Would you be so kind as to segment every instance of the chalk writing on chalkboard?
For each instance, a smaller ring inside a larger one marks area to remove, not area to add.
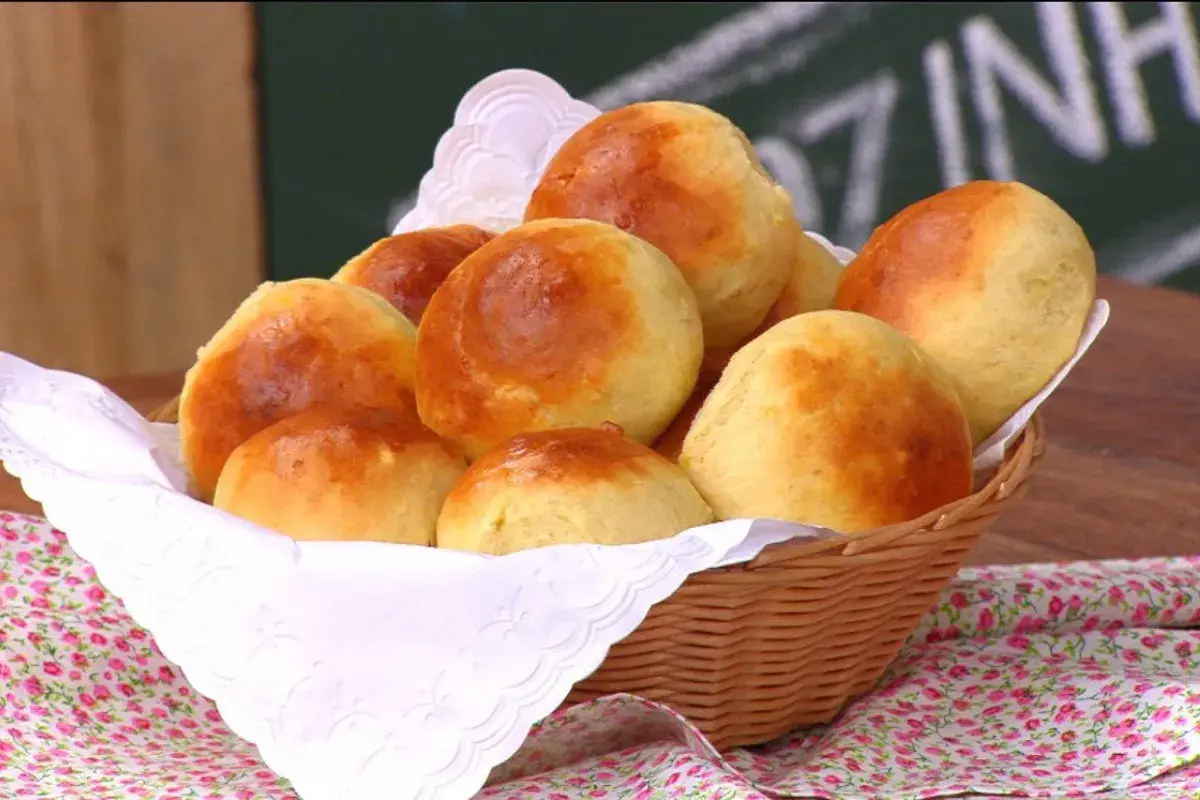
[[[1040,155],[1041,161],[1063,159],[1100,169],[1119,151],[1140,151],[1158,144],[1160,115],[1169,113],[1197,127],[1190,162],[1177,168],[1200,172],[1200,60],[1194,9],[1182,2],[1156,3],[1149,17],[1142,8],[1135,23],[1129,19],[1134,3],[1094,2],[1083,4],[1049,2],[1029,4],[1037,40],[1018,44],[992,12],[967,15],[951,33],[940,29],[922,45],[919,70],[907,70],[887,64],[830,92],[828,80],[812,82],[815,92],[807,89],[806,69],[817,70],[822,54],[871,21],[881,3],[765,3],[725,19],[683,45],[587,94],[584,98],[603,109],[648,99],[672,98],[714,105],[765,84],[796,84],[788,107],[779,108],[771,121],[748,128],[768,169],[793,195],[800,220],[848,246],[859,247],[877,224],[897,209],[883,207],[890,164],[905,157],[896,136],[913,136],[911,125],[901,130],[896,121],[900,111],[918,103],[929,121],[919,130],[932,139],[938,185],[949,187],[975,178],[1020,179],[1036,184],[1044,163],[1023,163],[1014,120],[1037,125],[1052,144],[1052,156]],[[1105,242],[1104,254],[1112,270],[1136,282],[1158,282],[1200,261],[1200,192],[1190,195],[1194,204],[1158,218],[1138,219],[1118,240]],[[1147,66],[1162,61],[1169,64],[1174,90],[1152,102],[1144,74]],[[843,164],[832,164],[822,144],[840,136],[850,140]],[[392,222],[411,207],[414,194],[392,207]],[[821,178],[836,173],[836,188]]]

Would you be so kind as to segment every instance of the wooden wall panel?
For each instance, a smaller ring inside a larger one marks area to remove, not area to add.
[[[258,164],[252,10],[249,3],[0,3],[0,348],[47,365],[103,376],[181,368],[264,275]]]

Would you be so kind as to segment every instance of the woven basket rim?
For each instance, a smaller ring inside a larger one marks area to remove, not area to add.
[[[841,534],[818,540],[798,539],[770,545],[749,562],[719,569],[726,570],[752,570],[777,567],[797,559],[818,556],[855,555],[899,544],[916,533],[922,531],[939,531],[988,513],[987,507],[993,503],[1004,501],[1023,485],[1033,469],[1034,462],[1043,454],[1045,446],[1045,430],[1041,413],[1036,411],[1023,430],[1017,442],[1009,446],[1002,462],[982,488],[965,497],[947,504],[911,521],[889,526],[848,534]],[[147,414],[146,418],[152,422],[174,423],[178,421],[179,396]]]

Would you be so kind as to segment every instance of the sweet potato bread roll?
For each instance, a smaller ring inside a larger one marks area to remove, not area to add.
[[[840,278],[835,307],[865,313],[904,331],[947,370],[955,382],[971,425],[973,442],[979,445],[1049,381],[1074,353],[1095,297],[1096,268],[1093,252],[1080,226],[1048,197],[1021,183],[978,181],[950,189],[908,207],[878,228]]]
[[[526,221],[550,217],[595,219],[615,225],[657,246],[679,267],[698,298],[707,347],[736,346],[760,324],[787,281],[795,263],[798,232],[790,196],[767,174],[747,137],[724,116],[701,106],[676,102],[646,102],[604,113],[575,133],[554,156],[532,194],[525,216]]]
[[[347,262],[333,277],[333,281],[358,286],[375,292],[385,298],[415,325],[419,323],[431,297],[452,269],[465,258],[493,237],[493,233],[471,225],[455,225],[422,229],[383,238]]]
[[[659,250],[611,225],[587,220],[542,220],[520,226],[493,239],[462,262],[435,293],[419,327],[416,357],[416,400],[421,419],[435,432],[461,445],[470,458],[521,432],[616,423],[634,440],[648,444],[667,426],[694,388],[704,347],[696,299],[675,266]]]
[[[645,447],[610,429],[564,429],[518,435],[494,448],[473,463],[448,496],[437,523],[438,547],[499,555],[540,546],[574,543],[618,545],[668,538],[685,529],[710,522],[713,514],[677,466]]]
[[[766,517],[854,532],[911,520],[971,493],[973,477],[972,454],[968,425],[951,380],[906,335],[866,315],[830,310],[802,314],[780,322],[737,353],[699,411],[685,439],[679,462],[719,518]]]
[[[732,355],[749,341],[782,320],[806,312],[831,308],[842,266],[829,250],[805,234],[797,223],[798,243],[797,258],[782,292],[769,311],[763,322],[747,340],[733,346],[707,348],[701,370],[700,384],[710,386],[715,384]]]
[[[416,328],[383,298],[365,289],[317,279],[300,279],[281,283],[265,283],[252,293],[198,354],[197,361],[187,373],[180,400],[179,423],[182,456],[196,492],[203,500],[210,500],[225,461],[237,446],[277,421],[306,410],[366,407],[403,412],[416,419],[412,391]]]
[[[769,311],[760,329],[765,330],[782,320],[806,312],[832,308],[839,277],[843,268],[834,255],[818,242],[807,235],[797,226],[797,256],[783,290]]]
[[[434,542],[436,521],[445,497],[467,467],[459,449],[435,435],[407,414],[368,409],[342,411],[314,410],[289,417],[255,434],[235,449],[222,470],[215,493],[214,506],[298,540],[335,541],[367,540],[429,546]]]

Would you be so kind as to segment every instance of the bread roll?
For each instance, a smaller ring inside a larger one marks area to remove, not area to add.
[[[769,311],[760,329],[760,333],[780,321],[802,313],[832,308],[838,281],[843,268],[831,251],[798,229],[797,257],[781,294]]]
[[[461,452],[406,415],[371,410],[335,411],[308,411],[282,420],[252,436],[235,449],[222,470],[215,493],[214,506],[298,540],[337,541],[365,540],[428,546],[433,544],[437,517],[445,497],[467,467]]]
[[[604,113],[575,133],[554,156],[532,194],[525,216],[526,221],[550,217],[589,218],[613,224],[661,248],[680,269],[698,298],[707,347],[737,345],[760,324],[787,281],[796,258],[795,215],[790,197],[766,172],[746,136],[724,116],[700,106],[666,101],[641,103]]]
[[[504,442],[475,461],[448,495],[437,524],[438,547],[499,555],[535,547],[572,543],[619,545],[668,538],[686,529],[712,521],[712,512],[677,467],[649,449],[612,430],[578,428],[523,434]]]
[[[659,250],[612,226],[588,220],[540,220],[502,234],[464,260],[433,297],[419,328],[416,362],[418,412],[427,426],[462,446],[470,459],[519,432],[616,423],[633,439],[648,444],[668,425],[694,387],[704,346],[695,297],[675,267]]]
[[[950,189],[908,207],[878,228],[839,280],[835,307],[869,314],[905,332],[946,369],[956,384],[971,426],[973,443],[980,444],[1047,383],[1074,353],[1095,296],[1096,267],[1092,249],[1077,223],[1049,198],[1021,183],[978,181]]]
[[[413,364],[416,329],[383,298],[365,289],[316,279],[300,279],[281,283],[265,283],[255,291],[200,351],[196,362],[187,373],[180,399],[179,422],[182,457],[198,497],[210,501],[224,462],[238,445],[273,423],[304,410],[365,406],[413,413]]]
[[[798,246],[797,259],[781,294],[769,311],[762,324],[744,341],[732,346],[707,348],[701,370],[699,384],[710,387],[716,383],[729,360],[736,351],[783,319],[811,311],[828,309],[832,306],[838,280],[843,267],[829,250],[804,233],[797,222]]]
[[[970,493],[973,484],[972,453],[967,422],[950,380],[910,339],[886,324],[864,315],[832,310],[802,314],[780,322],[736,354],[697,415],[684,442],[679,462],[719,518],[769,517],[853,532],[911,520]]]
[[[373,291],[385,298],[416,326],[419,322],[431,297],[452,269],[466,257],[492,238],[495,234],[471,225],[456,225],[423,229],[380,239],[349,261],[333,276],[332,281],[354,285]]]

